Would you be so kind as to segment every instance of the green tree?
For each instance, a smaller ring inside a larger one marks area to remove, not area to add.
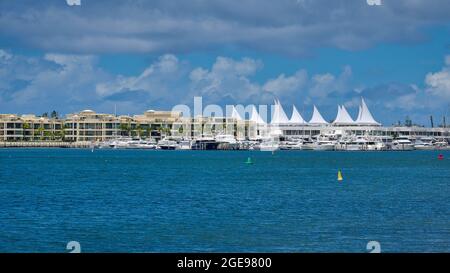
[[[170,136],[170,129],[166,127],[158,127],[157,131],[159,132],[160,136]]]
[[[163,129],[165,134],[168,136],[172,135],[171,134],[171,131],[169,127],[164,127]]]
[[[35,132],[35,136],[39,136],[40,140],[43,140],[44,136],[44,127],[43,129],[42,124]]]
[[[51,113],[51,118],[57,119],[58,118],[58,114],[54,109]]]
[[[54,136],[56,140],[59,140],[64,141],[65,133],[64,129],[60,129],[62,130],[58,130],[54,132]]]
[[[43,136],[44,134],[45,139],[48,140],[48,139],[52,140],[53,136],[53,133],[49,131],[44,131]]]
[[[126,132],[126,135],[129,136],[130,136],[131,128],[130,124],[122,123],[120,125],[121,135],[124,132]]]
[[[141,138],[143,131],[143,130],[140,124],[138,124],[136,128],[136,131],[139,138]]]
[[[29,127],[31,127],[29,123],[26,122],[22,124],[22,128],[23,130],[27,130],[31,128]],[[28,136],[28,133],[27,135],[25,131],[24,131],[22,136],[22,140],[26,140],[28,139],[24,136]]]

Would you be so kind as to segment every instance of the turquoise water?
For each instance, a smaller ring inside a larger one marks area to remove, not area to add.
[[[413,152],[315,152],[299,151],[271,153],[243,151],[161,151],[58,149],[0,149],[0,252],[67,252],[66,245],[70,240],[79,241],[83,252],[352,252],[366,252],[367,241],[379,241],[382,252],[425,252],[450,251],[450,152],[417,151]],[[344,182],[337,182],[337,172],[340,168],[344,177]],[[445,160],[436,160],[439,153],[444,154]],[[244,164],[248,157],[252,158],[253,164]]]

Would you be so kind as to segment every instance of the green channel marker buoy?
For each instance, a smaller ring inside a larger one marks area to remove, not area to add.
[[[253,164],[253,163],[250,157],[248,157],[246,162],[244,163],[249,164]]]

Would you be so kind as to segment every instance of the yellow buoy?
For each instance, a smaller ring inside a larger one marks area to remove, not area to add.
[[[339,169],[338,173],[337,178],[338,181],[342,181],[343,179],[343,177],[341,172]]]

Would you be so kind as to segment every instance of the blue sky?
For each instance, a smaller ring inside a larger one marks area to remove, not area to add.
[[[113,112],[114,104],[121,114],[137,114],[149,109],[170,109],[179,103],[192,104],[194,96],[202,96],[204,103],[224,104],[270,104],[275,97],[279,98],[289,114],[294,103],[305,118],[309,119],[313,104],[317,105],[327,120],[335,118],[338,103],[346,105],[351,115],[356,116],[358,101],[363,95],[377,120],[385,124],[392,124],[409,116],[414,122],[427,125],[431,114],[440,122],[444,114],[450,122],[450,0],[384,0],[380,6],[368,6],[365,0],[285,0],[277,1],[243,0],[238,2],[219,0],[164,1],[98,0],[81,0],[81,5],[69,6],[65,0],[31,1],[0,1],[0,113],[41,113],[55,110],[63,114],[91,108],[99,112]]]

